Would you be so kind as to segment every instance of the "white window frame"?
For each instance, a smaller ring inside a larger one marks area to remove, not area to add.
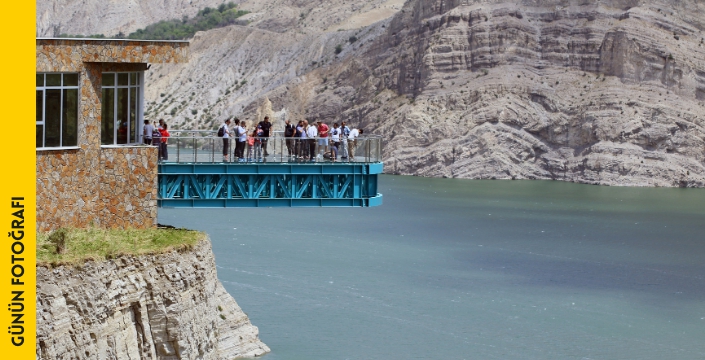
[[[81,77],[80,73],[74,72],[40,72],[35,74],[44,76],[43,85],[41,86],[36,86],[36,91],[42,90],[42,121],[35,121],[35,125],[42,125],[42,135],[43,143],[46,143],[46,90],[60,90],[60,100],[61,108],[60,113],[59,144],[63,143],[63,127],[64,123],[63,114],[63,90],[68,89],[73,89],[77,90],[77,122],[80,123],[81,109],[81,92],[80,88],[81,82]],[[77,125],[76,133],[77,143],[78,144],[69,146],[47,147],[36,147],[36,150],[54,150],[81,149],[78,145],[80,141],[79,137],[78,124]],[[76,74],[78,78],[77,86],[63,86],[63,79],[65,74]],[[58,75],[62,75],[62,83],[58,86],[47,86],[46,75]]]
[[[101,95],[104,88],[114,89],[113,96],[113,144],[102,144],[102,135],[101,138],[101,146],[106,148],[115,147],[132,146],[143,143],[142,135],[143,129],[144,83],[144,71],[114,71],[110,72],[103,72],[101,75]],[[128,103],[127,112],[128,122],[127,126],[128,132],[128,142],[125,144],[117,144],[118,138],[117,134],[119,127],[117,123],[118,105],[118,89],[124,89],[129,88],[127,99]],[[131,101],[130,92],[136,89],[137,91],[136,99],[137,97],[138,107],[136,113],[137,119],[130,119]],[[106,86],[102,85],[102,77],[112,74],[114,77],[114,85],[110,85]],[[128,85],[118,85],[118,74],[128,74]],[[135,134],[129,135],[130,124],[134,121],[137,121],[135,128]],[[131,84],[131,78],[130,74],[137,74],[137,78],[138,84]],[[106,99],[101,99],[101,110],[104,105],[103,101]],[[102,118],[100,128],[102,133]]]

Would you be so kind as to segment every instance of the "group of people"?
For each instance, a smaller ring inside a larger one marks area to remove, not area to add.
[[[159,119],[157,126],[152,125],[149,120],[144,120],[143,135],[143,140],[146,145],[153,145],[158,147],[158,160],[168,160],[168,150],[167,145],[169,136],[168,127],[166,123],[163,119]]]
[[[348,161],[354,160],[354,152],[358,136],[364,133],[363,129],[349,128],[345,122],[333,124],[332,130],[327,124],[317,121],[315,125],[309,125],[308,120],[300,120],[295,127],[289,120],[285,120],[284,134],[289,160],[316,161],[317,154],[332,161],[341,160]],[[223,138],[223,161],[230,162],[229,154],[232,145],[231,140],[235,139],[234,157],[238,162],[261,161],[268,155],[268,144],[272,127],[269,117],[265,116],[264,120],[260,122],[250,131],[247,127],[247,123],[236,118],[232,119],[228,118],[218,129],[218,136]],[[234,128],[230,127],[234,120]]]

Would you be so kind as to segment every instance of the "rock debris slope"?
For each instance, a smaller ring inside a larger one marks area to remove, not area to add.
[[[257,356],[268,352],[269,348],[258,339],[258,331],[217,279],[214,259],[209,241],[203,240],[191,250],[144,256],[126,256],[107,261],[85,263],[82,267],[62,266],[57,268],[37,267],[37,359],[227,359]]]

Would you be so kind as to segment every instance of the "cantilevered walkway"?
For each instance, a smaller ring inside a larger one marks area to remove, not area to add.
[[[182,131],[169,138],[168,159],[160,162],[158,172],[158,206],[177,208],[231,208],[254,207],[366,207],[382,205],[382,195],[377,192],[377,176],[383,172],[383,164],[381,160],[381,137],[373,136],[359,137],[348,159],[341,159],[340,152],[337,161],[333,162],[322,155],[325,150],[317,146],[315,152],[322,154],[310,161],[304,146],[308,142],[292,139],[286,139],[276,134],[267,141],[268,156],[258,154],[253,146],[251,154],[246,147],[243,159],[234,157],[235,144],[232,138],[228,148],[228,159],[223,159],[223,138],[216,137],[214,132]],[[289,155],[287,140],[292,147],[293,155]]]

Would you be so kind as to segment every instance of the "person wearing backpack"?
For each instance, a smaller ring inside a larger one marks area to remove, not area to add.
[[[228,118],[220,127],[218,131],[217,135],[222,138],[223,142],[223,147],[222,151],[223,155],[223,162],[229,162],[230,137],[230,133],[229,126],[232,121]]]

